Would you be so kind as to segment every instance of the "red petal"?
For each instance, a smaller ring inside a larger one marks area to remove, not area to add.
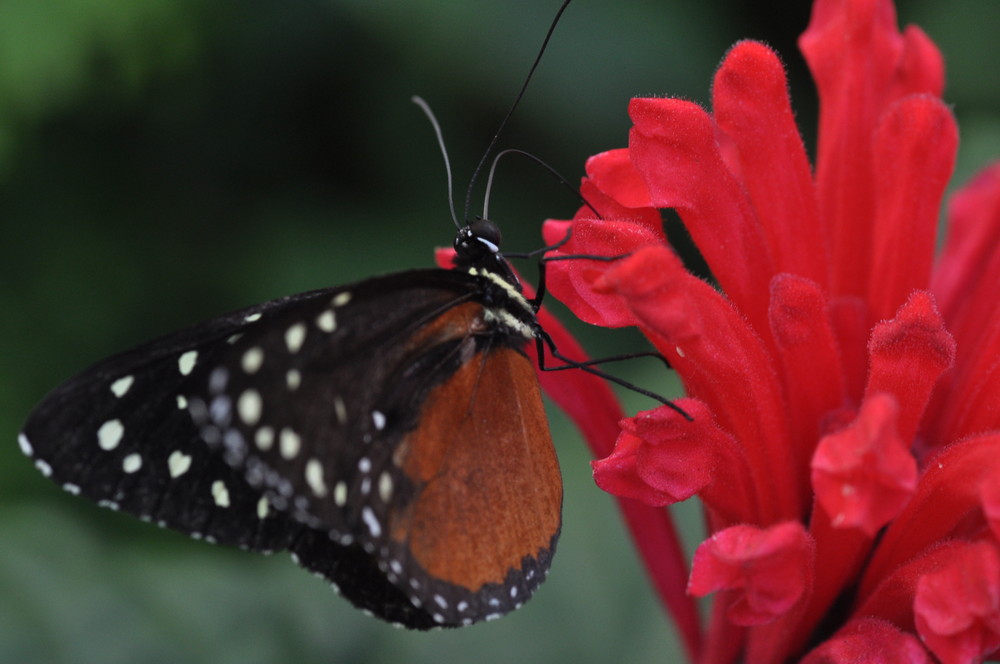
[[[752,473],[752,482],[758,492],[759,514],[754,523],[771,523],[787,518],[799,518],[804,510],[802,498],[806,477],[797,473],[794,459],[787,453],[790,445],[787,416],[779,382],[774,372],[773,363],[763,344],[729,302],[710,286],[687,273],[677,257],[665,247],[647,247],[616,263],[608,270],[602,283],[607,290],[624,298],[643,331],[683,378],[688,394],[705,402],[723,429],[731,433],[744,448]]]
[[[592,285],[612,263],[582,259],[551,260],[546,263],[546,284],[548,292],[571,309],[576,316],[585,322],[606,327],[620,327],[634,325],[635,321],[624,302],[616,296],[593,291]],[[569,241],[545,256],[549,259],[562,256],[624,256],[643,246],[666,243],[661,226],[654,230],[645,225],[623,221],[601,220],[581,218],[573,222],[547,221],[544,229],[546,241],[555,243],[564,239],[572,227]]]
[[[694,419],[690,422],[671,409],[664,406],[621,421],[622,431],[613,453],[607,458],[592,462],[595,481],[604,490],[617,496],[632,498],[653,506],[663,506],[684,500],[700,492],[707,507],[724,523],[735,523],[754,517],[756,513],[753,494],[748,485],[750,477],[742,451],[732,437],[716,425],[710,412],[704,404],[694,399],[683,399],[675,402]]]
[[[588,177],[599,190],[626,208],[654,208],[649,190],[639,173],[633,165],[627,147],[604,152],[593,156],[587,160],[585,169]]]
[[[873,320],[889,317],[913,290],[928,287],[942,196],[953,169],[958,140],[957,126],[948,108],[936,97],[921,95],[907,97],[892,106],[881,119],[876,133],[874,147],[876,215],[872,224],[874,249],[869,302]]]
[[[840,664],[870,662],[874,664],[930,664],[931,660],[926,651],[917,639],[911,634],[901,631],[888,622],[871,618],[861,618],[848,623],[833,636],[815,649],[801,660],[801,664]]]
[[[918,581],[914,605],[916,627],[921,637],[934,654],[945,664],[978,662],[1000,646],[1000,559],[994,543],[980,542],[956,552],[943,569],[925,575]]]
[[[718,532],[699,546],[694,555],[688,591],[698,597],[720,590],[734,591],[726,613],[731,622],[744,626],[765,624],[786,613],[804,596],[811,585],[813,557],[812,542],[799,522],[783,522],[766,529],[749,526],[734,526]]]
[[[895,318],[875,325],[869,345],[870,365],[866,395],[870,396],[878,392],[889,392],[895,397],[900,407],[899,436],[905,440],[912,440],[934,385],[943,372],[953,364],[955,353],[955,342],[946,330],[930,295],[922,291],[914,293],[899,310]]]
[[[993,289],[993,284],[1000,283],[1000,253],[996,250],[1000,242],[1000,163],[995,163],[982,171],[969,183],[951,197],[948,209],[948,230],[947,241],[934,273],[933,290],[942,311],[961,347],[975,338],[966,336],[966,327],[960,323],[964,310],[983,299],[971,296],[979,288]],[[969,330],[978,332],[982,325],[972,324]]]
[[[982,514],[983,498],[979,488],[1000,475],[1000,435],[985,435],[964,440],[950,445],[928,460],[927,466],[918,482],[916,492],[908,504],[887,529],[879,543],[863,577],[860,592],[861,598],[871,593],[877,584],[895,569],[916,557],[939,541],[943,541],[954,534],[955,529],[967,521],[970,516],[985,524]]]
[[[725,293],[761,332],[766,332],[767,285],[774,272],[761,227],[743,190],[722,160],[716,142],[716,127],[706,112],[693,103],[674,99],[633,99],[628,107],[634,126],[630,133],[629,149],[632,162],[649,188],[653,203],[658,207],[675,208]]]
[[[872,538],[884,525],[898,514],[915,490],[917,478],[916,462],[907,450],[907,445],[896,433],[897,404],[890,395],[879,393],[866,399],[854,423],[840,432],[826,436],[818,445],[812,463],[812,480],[817,499],[830,517],[832,526],[842,528],[859,528]]]
[[[879,118],[888,106],[903,95],[922,92],[940,95],[943,71],[940,57],[933,45],[918,32],[908,31],[905,38],[898,33],[894,8],[890,0],[816,0],[809,26],[799,42],[817,83],[820,99],[820,117],[817,174],[817,191],[822,218],[828,225],[832,241],[833,295],[864,295],[870,280],[870,266],[874,254],[870,239],[874,226],[870,211],[874,209],[875,193],[872,136]]]
[[[775,270],[806,277],[826,288],[829,280],[828,245],[820,221],[810,165],[791,110],[784,69],[776,54],[763,44],[745,41],[733,47],[716,73],[713,90],[713,113],[718,126],[733,140],[740,163],[741,178],[749,194],[774,258]]]
[[[811,456],[821,432],[819,426],[826,416],[846,403],[846,393],[841,356],[834,333],[827,301],[822,290],[816,283],[804,278],[783,274],[774,277],[771,286],[770,323],[783,375],[784,386],[795,386],[786,392],[795,446],[791,449],[803,478],[807,474]]]

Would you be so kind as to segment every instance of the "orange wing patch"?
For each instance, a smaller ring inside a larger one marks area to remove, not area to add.
[[[474,356],[446,381],[431,392],[424,403],[419,428],[411,432],[401,444],[406,453],[403,470],[416,486],[416,494],[408,509],[398,514],[391,525],[391,538],[406,544],[417,562],[432,576],[473,591],[488,583],[502,583],[509,569],[520,569],[525,556],[537,557],[540,552],[549,548],[561,525],[562,482],[532,362],[514,349],[502,346]]]

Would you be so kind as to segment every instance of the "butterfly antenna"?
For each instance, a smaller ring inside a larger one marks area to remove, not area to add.
[[[501,157],[510,154],[518,154],[530,159],[550,173],[562,185],[572,192],[576,198],[593,211],[598,219],[602,218],[600,214],[566,178],[554,168],[534,154],[515,148],[510,148],[502,151],[495,156],[487,178],[487,183],[484,197],[483,218],[489,220],[488,208],[491,196],[491,191],[496,168]]]
[[[448,155],[440,126],[429,106],[423,98],[415,95],[411,97],[411,101],[417,105],[423,112],[428,119],[434,129],[446,169],[448,202],[451,217],[457,228],[462,228],[456,216],[454,201],[452,172]]]
[[[548,43],[563,13],[572,0],[564,0],[553,20],[544,39],[534,62],[531,67],[517,96],[498,128],[471,177],[467,191],[464,210],[464,217],[467,222],[471,204],[471,198],[474,185],[478,176],[494,148],[503,130],[520,102],[535,71],[546,49]]]

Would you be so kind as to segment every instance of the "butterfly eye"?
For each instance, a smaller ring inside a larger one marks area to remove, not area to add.
[[[477,241],[489,248],[491,253],[498,253],[502,238],[499,227],[491,221],[487,219],[477,219],[471,223],[469,227],[473,240]]]

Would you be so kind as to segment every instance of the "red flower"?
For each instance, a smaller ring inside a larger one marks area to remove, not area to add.
[[[899,33],[891,0],[818,0],[800,44],[816,80],[821,104],[816,171],[812,170],[795,124],[782,65],[769,47],[751,41],[734,45],[715,74],[711,113],[686,100],[651,98],[632,99],[629,146],[591,157],[581,191],[594,208],[582,207],[572,221],[547,221],[545,239],[553,244],[573,232],[557,253],[626,256],[611,262],[576,260],[549,262],[549,290],[588,323],[639,327],[681,376],[689,397],[678,402],[693,422],[665,406],[622,421],[617,444],[609,455],[607,434],[616,409],[571,380],[548,378],[552,394],[574,410],[598,457],[593,469],[598,486],[618,496],[656,586],[680,627],[693,662],[981,661],[1000,647],[1000,308],[1000,164],[989,169],[952,199],[945,250],[934,258],[939,209],[957,149],[957,128],[942,95],[943,59],[929,38],[915,26]],[[709,534],[688,569],[664,506],[696,495],[703,500]],[[660,211],[675,208],[711,270],[718,289],[689,273],[662,236]],[[716,596],[707,629],[702,629],[693,600],[686,593]]]

